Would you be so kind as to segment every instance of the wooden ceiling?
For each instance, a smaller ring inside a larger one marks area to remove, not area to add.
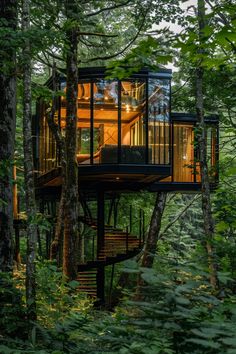
[[[118,118],[118,114],[117,110],[94,109],[94,121],[105,122],[117,122]],[[128,123],[135,119],[139,114],[139,112],[137,111],[122,111],[122,114],[121,119],[123,123]],[[79,108],[77,112],[78,116],[78,119],[85,122],[90,120],[90,109],[85,109]],[[66,117],[66,110],[65,108],[61,108],[61,118],[63,121]]]

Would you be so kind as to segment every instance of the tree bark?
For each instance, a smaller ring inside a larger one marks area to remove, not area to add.
[[[198,138],[198,145],[200,153],[200,160],[199,158],[200,166],[201,181],[202,203],[202,207],[204,223],[205,240],[204,240],[208,257],[208,261],[210,273],[210,282],[214,289],[218,288],[217,266],[214,254],[214,247],[213,243],[214,239],[214,222],[212,214],[210,192],[210,186],[207,159],[207,131],[204,119],[204,95],[203,91],[204,69],[201,60],[196,69],[196,110],[198,126],[197,132]],[[199,54],[203,55],[206,54],[203,48],[204,42],[205,15],[205,0],[198,0],[198,16],[199,38]]]
[[[166,202],[167,193],[165,192],[158,192],[157,195],[154,208],[151,219],[150,226],[144,250],[144,254],[142,258],[141,266],[143,267],[152,268],[155,255],[155,254],[157,247],[157,240],[158,242],[161,227],[162,217],[164,210]]]
[[[141,263],[141,267],[152,268],[157,248],[157,244],[159,237],[161,227],[162,217],[164,210],[166,202],[167,192],[158,192],[156,198],[155,204],[151,219],[150,226],[148,234],[145,245],[144,252]],[[135,297],[136,300],[141,300],[143,296],[142,293],[142,287],[145,286],[145,281],[142,279],[141,274],[138,274],[137,289]]]
[[[0,150],[0,271],[12,272],[13,267],[13,239],[14,235],[13,224],[13,182],[12,170],[14,154],[16,115],[16,59],[14,43],[9,44],[12,38],[11,31],[16,31],[17,21],[17,0],[2,0],[0,3],[0,19],[5,21],[1,25],[2,30],[6,29],[6,35],[1,37],[0,54],[0,105],[1,109],[0,126],[0,135],[1,139]]]
[[[66,197],[65,188],[66,163],[65,148],[65,139],[61,133],[60,128],[55,120],[55,115],[57,108],[57,101],[58,99],[56,93],[58,89],[57,75],[56,71],[56,67],[55,62],[52,69],[53,94],[52,101],[52,109],[48,112],[46,116],[49,127],[56,141],[57,146],[60,150],[61,162],[61,179],[62,187],[59,206],[57,214],[57,219],[54,239],[50,247],[50,260],[57,259],[57,264],[60,268],[63,262],[63,258],[61,252],[63,244],[64,228],[65,206]]]
[[[70,279],[75,279],[77,276],[77,262],[78,240],[78,168],[76,156],[77,148],[77,111],[78,89],[77,46],[78,48],[78,26],[74,17],[74,15],[78,16],[77,11],[76,1],[71,0],[65,2],[65,7],[68,24],[68,28],[66,32],[67,44],[67,71],[66,112],[65,148],[66,167],[65,180],[65,191],[66,195],[65,208],[64,235],[63,250],[63,273]]]
[[[55,231],[55,236],[53,241],[51,245],[50,254],[50,259],[52,260],[56,259],[58,267],[62,266],[61,254],[60,249],[61,251],[63,241],[64,229],[64,214],[65,202],[66,198],[64,185],[62,183],[62,188],[60,202],[57,215],[57,219]]]
[[[26,35],[24,41],[23,54],[22,58],[23,62],[23,134],[24,156],[24,167],[26,199],[27,225],[27,250],[26,273],[26,289],[27,311],[28,320],[36,320],[36,279],[35,281],[36,273],[35,261],[36,257],[37,234],[36,213],[36,207],[34,183],[34,173],[33,156],[32,137],[31,114],[31,53],[30,42],[27,36],[27,32],[30,27],[30,13],[29,0],[23,0],[22,23],[22,28]]]

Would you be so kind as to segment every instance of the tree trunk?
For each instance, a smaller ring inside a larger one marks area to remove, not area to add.
[[[157,247],[157,242],[159,238],[159,235],[161,227],[162,217],[164,210],[166,202],[167,193],[165,192],[158,192],[157,195],[154,208],[151,219],[150,226],[144,250],[144,254],[142,258],[141,266],[143,267],[152,268]]]
[[[0,150],[0,271],[4,271],[11,272],[13,267],[13,239],[14,235],[13,224],[13,197],[12,193],[13,185],[12,170],[14,154],[15,135],[16,115],[16,60],[14,43],[11,42],[12,38],[10,31],[15,31],[17,23],[17,0],[2,0],[0,3],[0,18],[5,21],[1,26],[2,30],[6,29],[6,35],[1,34],[0,59],[0,105],[1,109],[0,128],[0,135],[1,139]]]
[[[36,274],[35,261],[36,255],[37,235],[36,212],[36,207],[34,187],[34,176],[33,155],[32,138],[31,115],[31,49],[29,40],[26,35],[24,40],[23,57],[23,131],[24,159],[25,181],[26,200],[27,222],[27,250],[26,273],[26,289],[27,311],[28,320],[36,320],[36,289],[35,278]],[[30,15],[29,0],[23,0],[22,26],[23,30],[26,34],[30,27]]]
[[[148,234],[145,245],[144,252],[141,263],[141,267],[152,268],[157,248],[157,244],[159,237],[161,227],[162,217],[164,210],[166,202],[167,192],[158,192],[156,198],[155,204],[151,219],[150,226]],[[135,297],[136,300],[142,300],[141,288],[146,284],[139,273],[137,284],[137,289]]]
[[[52,260],[56,259],[58,267],[62,266],[61,257],[61,249],[63,241],[64,227],[64,214],[65,202],[66,198],[64,185],[64,178],[63,178],[61,195],[60,202],[57,215],[57,219],[55,231],[55,236],[53,241],[51,245],[50,254],[50,259]],[[64,170],[62,167],[62,174]]]
[[[65,191],[66,195],[65,210],[64,232],[63,253],[63,273],[70,279],[75,279],[77,276],[77,260],[78,238],[78,168],[76,156],[77,148],[77,111],[78,89],[77,49],[78,45],[78,26],[74,17],[74,15],[78,16],[76,2],[73,0],[66,2],[65,6],[67,18],[69,25],[66,33],[67,43],[67,85],[66,98],[67,104],[66,109],[65,153],[66,162],[65,185]]]
[[[214,221],[212,215],[210,193],[210,187],[208,170],[207,159],[207,131],[206,126],[204,120],[204,104],[203,85],[204,69],[201,61],[196,69],[196,110],[198,125],[198,145],[200,153],[200,165],[202,201],[202,207],[204,223],[205,240],[205,244],[208,257],[208,261],[210,273],[210,282],[215,290],[218,286],[217,270],[217,266],[215,261],[213,239],[214,241]],[[199,36],[199,40],[200,46],[204,44],[205,13],[205,0],[198,0],[198,16]],[[201,47],[199,50],[199,54],[203,55],[205,52]]]

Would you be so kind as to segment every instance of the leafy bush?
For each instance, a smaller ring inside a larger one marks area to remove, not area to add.
[[[173,266],[169,274],[160,274],[154,269],[141,268],[142,276],[146,284],[143,288],[139,301],[130,300],[122,305],[113,316],[105,315],[100,322],[96,322],[83,329],[86,333],[81,340],[88,343],[89,350],[83,349],[82,353],[117,353],[124,354],[128,353],[139,354],[213,354],[232,354],[236,352],[236,342],[235,338],[236,328],[236,297],[230,296],[220,300],[214,295],[208,280],[209,274],[196,267],[189,265]]]
[[[93,304],[87,297],[78,292],[77,288],[79,283],[76,281],[67,282],[66,278],[53,262],[48,261],[37,262],[37,311],[39,320],[44,326],[51,327],[57,322],[74,312],[85,313],[90,310]]]
[[[27,335],[27,329],[25,325],[25,308],[22,299],[23,294],[20,288],[17,280],[12,279],[11,275],[7,273],[0,272],[0,325],[0,335],[4,336],[5,335],[13,336],[20,333],[23,338]]]

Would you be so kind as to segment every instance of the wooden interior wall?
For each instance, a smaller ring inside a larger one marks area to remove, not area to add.
[[[194,170],[193,166],[194,162],[194,148],[193,141],[194,143],[193,129],[193,125],[189,124],[174,124],[174,134],[173,157],[173,182],[194,182]]]

